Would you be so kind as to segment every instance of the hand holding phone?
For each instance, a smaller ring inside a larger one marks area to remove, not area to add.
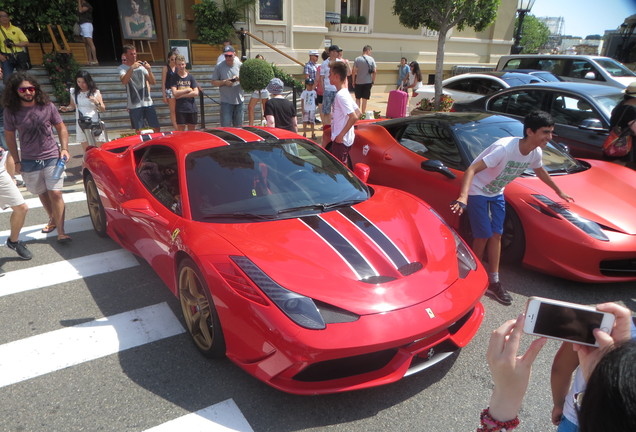
[[[592,330],[598,328],[609,334],[614,326],[615,317],[612,313],[602,312],[593,307],[572,303],[538,297],[531,297],[528,301],[525,322],[523,329],[525,333],[546,337],[563,341],[592,346],[599,346]]]

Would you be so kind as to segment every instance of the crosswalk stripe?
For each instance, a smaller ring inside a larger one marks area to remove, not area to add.
[[[232,399],[227,400],[210,406],[195,412],[167,422],[161,425],[146,430],[145,432],[179,432],[183,431],[194,432],[223,432],[227,431],[244,432],[254,432],[238,407]]]
[[[2,279],[2,287],[0,291],[0,297],[13,294],[41,288],[57,284],[137,266],[139,262],[130,252],[121,249],[112,251],[90,255],[34,267],[7,272]]]
[[[19,238],[24,241],[35,240],[43,240],[48,238],[57,236],[57,231],[50,233],[42,233],[41,231],[47,224],[40,224],[22,228]],[[78,218],[65,221],[64,227],[67,234],[90,230],[93,228],[89,216],[84,216]],[[4,246],[8,237],[10,234],[10,230],[0,231],[0,246]]]
[[[70,327],[0,345],[0,388],[62,369],[119,352],[128,349],[183,333],[185,330],[166,302],[126,312]]]
[[[83,201],[87,200],[85,192],[71,192],[69,193],[64,193],[63,197],[65,204]],[[39,197],[26,199],[25,201],[30,209],[41,208],[42,204]],[[11,208],[3,209],[5,210],[0,209],[0,213],[5,213],[12,212]]]

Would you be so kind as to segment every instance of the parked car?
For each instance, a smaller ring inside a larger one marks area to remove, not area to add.
[[[469,102],[480,98],[485,95],[498,91],[502,89],[526,84],[544,82],[545,78],[523,72],[482,72],[478,73],[467,73],[454,76],[442,81],[442,93],[449,96],[456,102]],[[426,85],[417,91],[415,96],[409,100],[409,112],[416,108],[416,105],[423,99],[430,99],[434,97],[435,93],[434,85]]]
[[[398,190],[364,184],[369,167],[356,166],[357,176],[318,145],[285,130],[256,128],[226,129],[134,136],[109,142],[87,151],[83,171],[90,217],[97,234],[109,236],[122,246],[146,260],[181,303],[184,320],[197,348],[208,357],[226,357],[252,375],[279,390],[299,394],[316,394],[354,390],[393,382],[441,361],[474,338],[485,313],[480,300],[488,284],[485,271],[459,236],[422,200]]]
[[[502,246],[502,259],[511,262],[521,262],[529,268],[560,277],[587,282],[636,281],[636,172],[618,165],[598,160],[576,160],[550,143],[543,153],[544,167],[561,189],[574,198],[574,202],[565,203],[531,171],[506,186],[505,195],[507,211]],[[505,116],[480,113],[438,113],[377,122],[360,123],[356,127],[356,137],[350,155],[354,163],[364,163],[370,167],[370,183],[402,189],[427,201],[449,224],[457,229],[468,239],[471,232],[467,219],[451,212],[450,203],[458,197],[464,171],[481,151],[502,137],[523,135],[523,124]]]
[[[599,56],[577,55],[518,54],[516,54],[503,56],[499,59],[496,70],[501,71],[523,69],[543,70],[550,72],[566,81],[583,82],[590,82],[607,85],[623,89],[636,80],[636,74],[625,66],[612,58]]]
[[[490,95],[466,104],[458,103],[453,105],[453,110],[459,112],[467,111],[471,112],[478,111],[504,114],[521,121],[532,110],[540,109],[551,114],[555,121],[554,141],[566,146],[574,157],[603,159],[602,146],[609,133],[609,121],[612,109],[621,101],[624,95],[618,88],[602,85],[567,82],[546,83],[521,86],[504,90],[496,94]]]

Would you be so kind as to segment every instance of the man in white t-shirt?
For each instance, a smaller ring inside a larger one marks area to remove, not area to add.
[[[331,135],[330,152],[347,166],[349,151],[355,139],[353,124],[359,119],[361,114],[359,109],[353,100],[345,84],[347,77],[347,65],[343,62],[336,62],[331,65],[329,76],[330,81],[337,89],[333,104],[333,114],[331,120]]]
[[[476,256],[481,260],[486,250],[488,259],[489,288],[485,294],[505,305],[512,305],[512,297],[499,283],[499,266],[505,209],[504,190],[505,186],[529,168],[533,169],[537,177],[553,189],[558,196],[567,201],[573,200],[556,185],[542,165],[542,150],[552,138],[555,122],[549,114],[541,111],[533,111],[524,118],[524,138],[508,137],[502,138],[487,148],[477,157],[466,171],[462,180],[460,194],[456,201],[451,203],[451,210],[461,215],[464,209],[467,209],[473,236],[472,248]]]

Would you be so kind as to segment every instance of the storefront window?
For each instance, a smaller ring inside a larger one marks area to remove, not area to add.
[[[266,20],[283,21],[283,0],[259,0],[259,18],[262,20]]]

